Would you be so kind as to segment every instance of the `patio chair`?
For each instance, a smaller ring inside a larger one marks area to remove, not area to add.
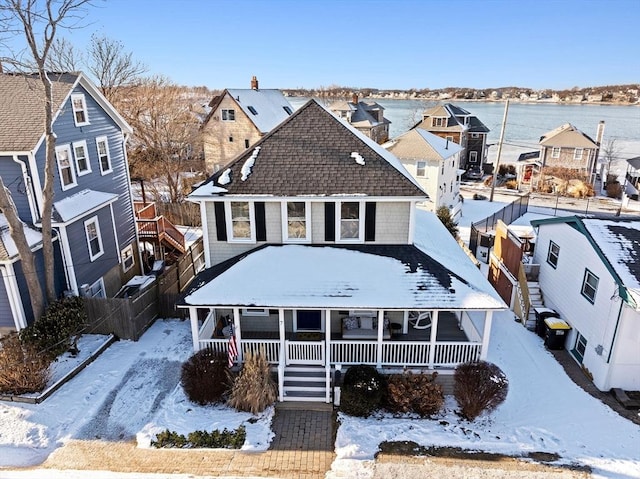
[[[414,329],[427,329],[431,327],[431,315],[429,311],[425,312],[409,312],[409,322]]]

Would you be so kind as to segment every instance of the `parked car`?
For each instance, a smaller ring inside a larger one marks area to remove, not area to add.
[[[463,177],[464,179],[475,180],[480,180],[484,177],[483,173],[479,167],[471,167],[464,173]]]

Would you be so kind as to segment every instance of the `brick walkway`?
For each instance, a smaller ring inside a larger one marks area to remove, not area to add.
[[[334,452],[335,423],[331,406],[317,403],[278,403],[272,426],[275,436],[268,451],[258,452],[158,449],[139,449],[134,442],[72,441],[57,450],[42,464],[41,468],[72,470],[105,470],[119,472],[189,474],[201,476],[274,477],[285,479],[324,479],[335,457]]]

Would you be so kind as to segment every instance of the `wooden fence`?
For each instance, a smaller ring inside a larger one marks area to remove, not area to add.
[[[89,320],[87,333],[104,334],[114,334],[120,338],[137,341],[157,317],[182,317],[186,314],[186,310],[178,310],[175,305],[180,295],[195,277],[204,267],[204,249],[201,237],[187,251],[177,262],[166,269],[151,286],[127,298],[85,298],[85,306]]]

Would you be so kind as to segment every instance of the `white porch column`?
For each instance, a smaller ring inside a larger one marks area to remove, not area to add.
[[[234,325],[233,330],[236,338],[236,342],[238,351],[238,363],[242,365],[243,359],[243,350],[241,340],[241,336],[240,313],[240,308],[233,308],[233,317]]]
[[[431,313],[431,325],[430,336],[429,359],[429,368],[433,370],[435,360],[436,348],[437,332],[439,316],[439,311],[434,309]]]
[[[194,350],[196,352],[200,350],[199,335],[199,329],[197,309],[196,307],[189,307],[189,312],[191,328],[192,338]]]
[[[326,309],[325,312],[325,367],[330,369],[331,363],[330,359],[331,345],[331,315],[332,309]]]
[[[286,360],[286,340],[285,317],[285,312],[283,308],[279,308],[278,311],[279,338],[280,343],[280,347],[285,353],[285,362]],[[279,356],[282,357],[282,355]]]
[[[377,346],[376,360],[376,364],[377,368],[382,368],[382,363],[383,341],[384,321],[384,310],[378,310]]]
[[[408,334],[408,327],[409,311],[404,309],[403,316],[402,334]]]
[[[488,352],[489,341],[492,322],[492,317],[493,311],[489,310],[485,312],[485,318],[483,332],[481,351],[480,356],[480,360],[486,360]]]

